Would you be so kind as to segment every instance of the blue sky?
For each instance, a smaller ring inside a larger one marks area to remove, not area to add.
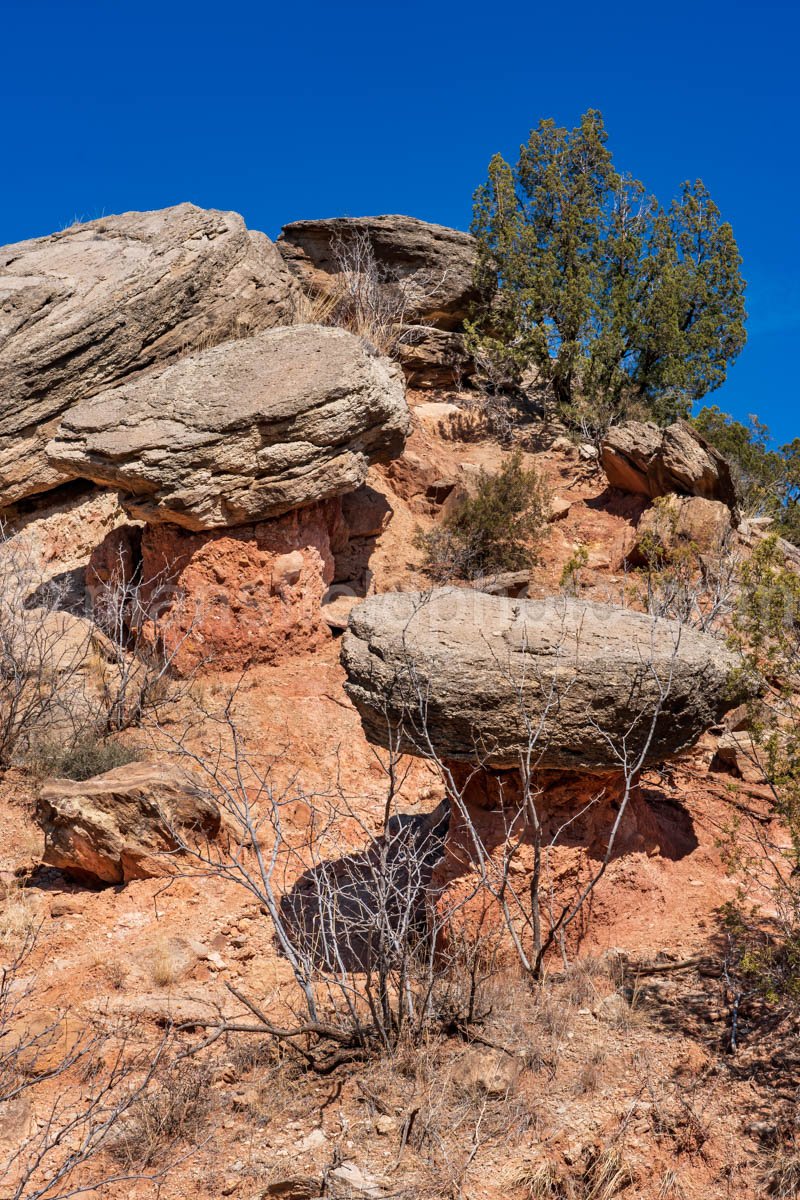
[[[275,236],[290,219],[399,211],[466,228],[474,192],[494,151],[514,157],[532,125],[545,115],[571,126],[589,106],[602,109],[618,167],[637,175],[666,203],[684,178],[701,177],[735,230],[748,282],[749,343],[712,401],[740,416],[756,411],[781,441],[800,434],[796,352],[800,330],[800,155],[798,151],[800,10],[790,3],[683,2],[666,5],[529,2],[495,0],[297,3],[193,0],[0,0],[0,95],[4,107],[0,211],[0,244],[38,235],[105,213],[159,207],[183,201],[241,211],[250,225]]]

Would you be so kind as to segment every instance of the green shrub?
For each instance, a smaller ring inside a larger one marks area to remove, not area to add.
[[[55,777],[83,781],[117,767],[141,760],[143,753],[142,747],[102,738],[90,733],[68,743],[51,741],[36,743],[30,750],[26,764],[40,777]]]
[[[469,579],[492,573],[527,569],[538,560],[538,549],[547,526],[549,507],[546,489],[537,471],[524,466],[521,452],[516,450],[496,475],[481,471],[475,494],[464,501],[460,508],[439,527],[427,533],[418,533],[416,542],[425,552],[424,571],[438,583],[453,579]]]
[[[694,427],[729,461],[740,502],[746,514],[771,516],[780,535],[800,546],[800,438],[778,447],[773,446],[769,428],[751,414],[746,425],[713,405],[702,409],[693,420]]]

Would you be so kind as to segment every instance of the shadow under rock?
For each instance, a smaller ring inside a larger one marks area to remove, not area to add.
[[[366,850],[316,865],[303,873],[292,889],[281,900],[281,913],[290,938],[302,956],[312,962],[316,968],[331,972],[360,972],[376,970],[380,958],[392,958],[394,948],[405,950],[410,940],[425,938],[427,923],[426,897],[435,864],[441,859],[450,816],[447,800],[430,813],[422,815],[403,814],[391,818],[385,835],[375,839]]]

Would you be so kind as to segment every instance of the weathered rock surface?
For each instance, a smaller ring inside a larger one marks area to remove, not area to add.
[[[726,689],[736,658],[715,639],[628,609],[558,597],[540,601],[519,600],[450,587],[429,592],[374,595],[354,609],[341,647],[347,692],[359,712],[368,739],[385,746],[389,724],[403,723],[409,751],[424,755],[430,753],[421,729],[423,708],[430,744],[443,759],[479,762],[490,767],[515,767],[528,746],[528,730],[541,728],[533,758],[540,769],[619,770],[623,737],[630,755],[645,751],[646,762],[658,761],[688,747],[736,701]],[[650,727],[662,691],[666,692],[648,747]]]
[[[25,496],[53,488],[63,480],[57,468],[44,457],[44,446],[62,412],[120,380],[175,359],[201,347],[291,322],[300,289],[274,246],[264,234],[248,230],[240,215],[182,204],[168,209],[109,216],[44,237],[0,248],[0,503],[3,507]]]
[[[636,542],[630,557],[631,562],[643,562],[666,551],[674,551],[682,546],[691,546],[702,555],[718,552],[732,532],[732,514],[728,506],[719,501],[709,500],[696,496],[687,497],[671,494],[659,499],[641,515],[636,532]]]
[[[335,246],[359,236],[368,237],[379,270],[387,288],[400,279],[410,303],[406,319],[430,323],[443,330],[458,330],[476,296],[473,279],[477,245],[471,234],[403,215],[382,215],[371,217],[297,221],[285,226],[276,244],[280,252],[307,292],[328,295],[339,268]]]
[[[67,412],[47,454],[59,471],[117,488],[130,515],[151,523],[167,521],[193,530],[238,526],[279,516],[291,510],[353,490],[363,483],[370,463],[388,461],[402,451],[410,420],[399,368],[388,360],[375,355],[356,337],[340,329],[300,326],[271,330],[195,354],[162,371],[100,394]]]
[[[410,386],[424,389],[453,387],[460,384],[475,374],[476,368],[474,360],[466,349],[464,337],[461,333],[423,326],[410,326],[398,346],[398,357]]]
[[[685,422],[676,422],[663,430],[651,423],[631,421],[610,428],[602,447],[602,465],[611,485],[625,491],[641,494],[654,498],[672,493],[697,496],[720,501],[734,509],[736,505],[736,493],[727,461],[698,432]]]
[[[36,815],[45,835],[43,862],[88,882],[115,883],[169,873],[170,859],[184,837],[214,838],[220,829],[220,813],[216,805],[176,769],[152,763],[130,763],[83,782],[60,779],[49,780],[40,789]]]
[[[236,670],[258,663],[273,663],[315,650],[331,637],[321,611],[322,598],[333,577],[333,558],[330,548],[330,533],[338,500],[290,512],[281,518],[216,534],[192,533],[167,524],[147,527],[142,540],[142,571],[144,580],[162,579],[166,571],[173,578],[177,599],[171,611],[163,613],[162,636],[179,648],[176,666],[187,672],[206,660],[213,670]]]

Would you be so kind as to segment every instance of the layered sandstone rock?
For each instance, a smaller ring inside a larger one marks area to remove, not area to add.
[[[340,329],[298,326],[266,332],[195,354],[170,367],[94,397],[68,412],[47,451],[51,464],[60,471],[120,489],[127,512],[148,522],[168,522],[193,530],[235,527],[280,516],[292,510],[353,490],[363,483],[370,463],[387,461],[402,451],[410,420],[399,368],[373,353],[356,337]]]
[[[736,701],[727,688],[737,659],[712,637],[631,610],[559,597],[536,602],[444,587],[427,594],[385,594],[371,597],[353,610],[342,648],[347,692],[359,711],[368,739],[382,746],[402,723],[408,749],[424,756],[434,750],[443,760],[476,762],[489,767],[517,767],[533,739],[533,765],[540,769],[619,770],[623,752],[630,766],[641,754],[649,764],[687,748]]]
[[[677,422],[662,430],[653,423],[630,421],[611,428],[603,442],[601,459],[603,468],[611,486],[654,498],[673,493],[720,501],[734,509],[736,505],[736,494],[728,463],[693,427],[684,422]]]
[[[64,479],[57,466],[46,461],[43,448],[62,414],[72,406],[123,379],[171,361],[204,346],[289,323],[294,315],[299,288],[267,236],[247,229],[240,215],[182,204],[168,209],[111,216],[0,249],[0,507],[56,486]]]
[[[401,281],[408,301],[407,320],[428,323],[444,330],[458,330],[477,296],[473,279],[476,257],[476,239],[464,232],[403,215],[381,215],[376,217],[340,218],[297,221],[285,226],[276,244],[287,264],[309,294],[330,294],[341,266],[341,250],[359,238],[367,238],[385,287],[389,288]]]
[[[184,773],[158,764],[134,762],[83,782],[61,779],[50,780],[41,787],[36,814],[45,836],[43,862],[86,882],[115,883],[167,873],[173,857],[187,837],[214,838],[219,831],[221,817],[216,804],[188,780]]]

